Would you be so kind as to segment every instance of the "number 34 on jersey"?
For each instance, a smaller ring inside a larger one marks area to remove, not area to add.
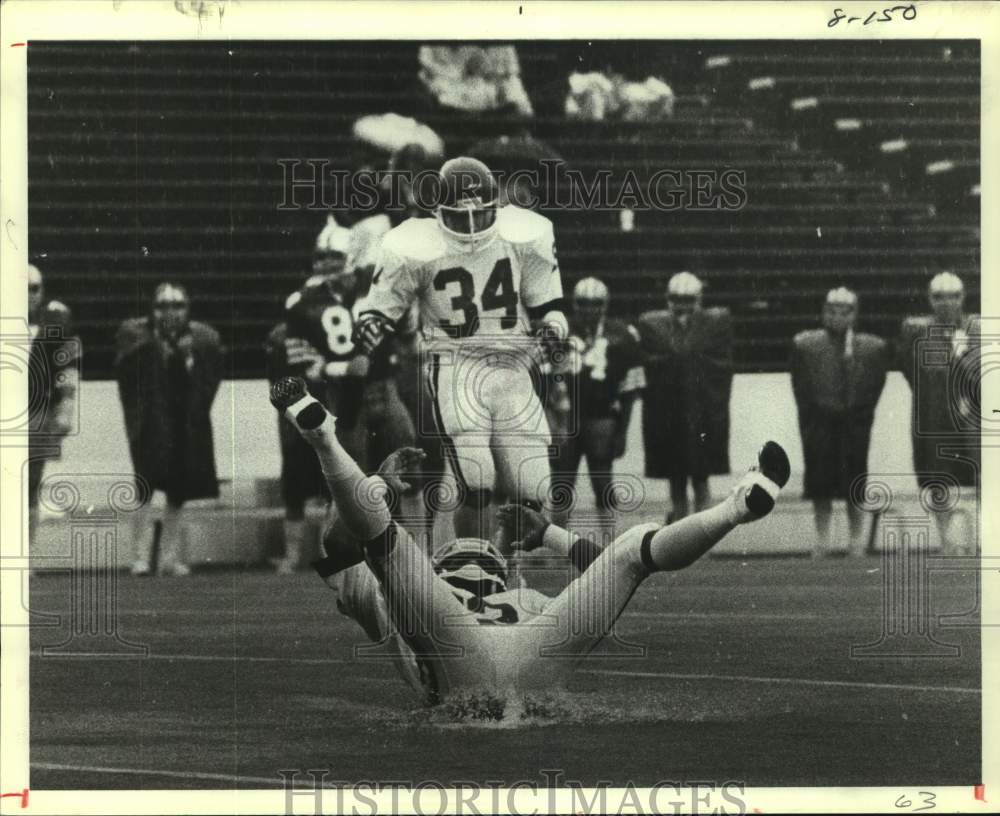
[[[470,344],[488,345],[505,336],[529,334],[529,320],[540,308],[562,299],[562,285],[556,257],[552,224],[546,217],[510,205],[498,211],[496,232],[472,250],[442,233],[433,219],[410,219],[384,235],[372,288],[360,305],[361,314],[373,312],[398,322],[414,301],[419,303],[422,322],[432,337]]]

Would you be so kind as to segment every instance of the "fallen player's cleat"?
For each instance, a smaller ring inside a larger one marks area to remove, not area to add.
[[[757,464],[751,468],[737,488],[745,491],[744,500],[749,516],[749,520],[759,519],[771,512],[782,487],[786,484],[790,476],[790,464],[786,453],[780,445],[772,441],[767,441],[759,452]]]
[[[308,395],[307,387],[305,381],[299,377],[283,377],[274,382],[270,389],[270,401],[277,410],[283,411],[299,400]]]
[[[307,431],[316,430],[329,415],[321,403],[309,394],[304,379],[297,377],[285,377],[276,381],[270,388],[270,401],[275,408],[282,413],[300,429]]]

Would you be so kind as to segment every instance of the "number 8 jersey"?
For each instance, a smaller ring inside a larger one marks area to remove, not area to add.
[[[425,336],[436,345],[488,350],[504,346],[508,338],[513,346],[524,346],[516,340],[530,333],[530,320],[544,316],[550,309],[561,309],[562,283],[556,258],[552,223],[544,216],[508,204],[497,212],[497,229],[479,242],[459,241],[443,232],[434,219],[409,219],[387,233],[382,242],[371,289],[360,305],[360,314],[374,313],[398,322],[414,301],[418,302]]]

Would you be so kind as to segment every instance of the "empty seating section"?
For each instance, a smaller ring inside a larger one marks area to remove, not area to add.
[[[847,284],[860,291],[865,328],[892,336],[903,314],[922,307],[925,282],[934,269],[953,268],[978,298],[979,53],[974,44],[876,42],[671,44],[621,43],[623,65],[641,50],[643,66],[656,65],[678,95],[675,118],[661,123],[567,122],[561,115],[562,101],[580,44],[520,43],[523,76],[537,112],[530,130],[590,181],[599,170],[611,170],[607,193],[614,204],[630,174],[643,186],[658,170],[744,172],[746,200],[742,209],[658,209],[624,196],[617,204],[634,209],[634,229],[623,231],[618,207],[545,210],[555,222],[566,285],[591,273],[609,280],[615,313],[631,316],[659,301],[666,275],[685,267],[707,279],[707,302],[730,305],[737,319],[742,370],[780,370],[793,332],[814,323],[822,295],[831,286]],[[284,297],[308,274],[312,241],[325,217],[322,207],[280,208],[288,192],[280,159],[322,159],[341,169],[352,162],[351,122],[359,115],[391,111],[417,117],[439,130],[453,154],[481,138],[518,129],[504,118],[457,116],[436,108],[417,85],[415,43],[258,43],[45,45],[29,49],[30,251],[46,274],[50,292],[72,304],[86,348],[86,377],[110,377],[115,326],[146,307],[154,283],[169,277],[189,285],[197,316],[216,325],[233,351],[234,377],[263,376],[262,341],[280,314]],[[555,201],[567,201],[572,191],[563,177]],[[297,190],[299,204],[308,203],[309,192]],[[313,172],[301,164],[298,178]]]

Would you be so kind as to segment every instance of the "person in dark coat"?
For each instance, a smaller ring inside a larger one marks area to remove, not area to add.
[[[667,309],[641,314],[637,327],[641,340],[647,385],[643,405],[643,428],[647,478],[669,478],[672,509],[667,518],[675,520],[689,514],[687,482],[691,480],[696,511],[705,509],[711,501],[708,484],[708,475],[728,473],[729,409],[733,370],[732,348],[733,342],[731,314],[724,308],[702,308],[702,284],[692,273],[684,271],[674,275],[667,284]]]
[[[933,502],[941,539],[946,552],[977,551],[975,525],[968,507],[961,507],[960,496],[978,492],[981,462],[980,449],[980,317],[964,313],[965,290],[961,279],[945,270],[930,281],[929,296],[932,314],[908,317],[903,321],[899,346],[899,365],[913,392],[912,435],[915,473],[920,488],[938,492],[942,500]],[[961,487],[973,488],[973,491],[960,491]]]
[[[72,325],[72,316],[69,308],[58,300],[46,298],[42,274],[37,266],[28,265],[28,318],[31,341],[29,355],[29,450],[28,473],[29,539],[33,540],[38,524],[38,495],[46,461],[57,460],[62,456],[62,439],[76,428],[77,395],[79,379],[80,344]]]
[[[223,352],[218,333],[208,325],[190,319],[190,302],[184,287],[165,282],[156,288],[151,316],[124,321],[117,333],[116,373],[137,486],[149,501],[154,490],[166,493],[166,508],[161,522],[159,571],[185,576],[189,571],[182,550],[181,510],[186,501],[219,496],[210,412],[220,383],[223,367]],[[148,514],[138,514],[142,517],[137,537],[138,553],[133,565],[134,574],[149,574],[153,541]]]
[[[863,513],[851,496],[863,496],[871,433],[875,409],[885,384],[889,361],[888,345],[880,337],[854,331],[857,315],[857,295],[842,286],[828,293],[822,311],[822,328],[800,332],[793,339],[790,372],[797,407],[805,461],[805,498],[812,500],[819,543],[817,554],[827,554],[830,544],[830,527],[833,499],[846,499],[850,540],[848,552],[861,555]]]

